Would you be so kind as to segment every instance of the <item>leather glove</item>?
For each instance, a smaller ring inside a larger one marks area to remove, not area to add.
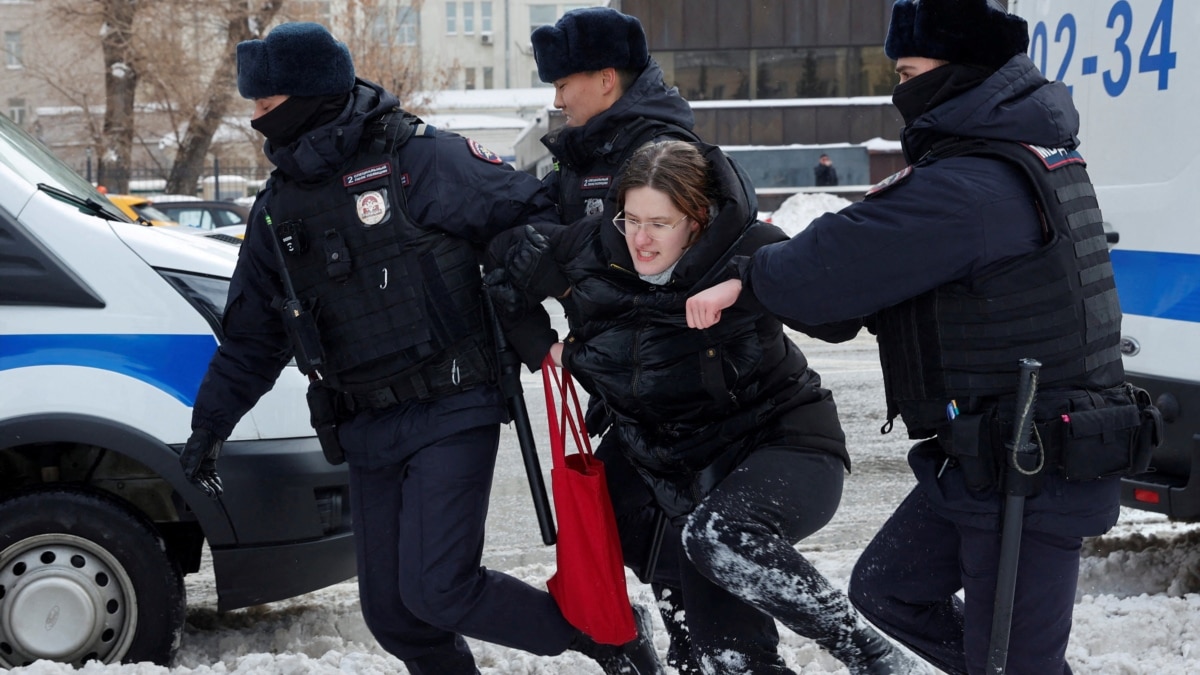
[[[523,290],[541,297],[561,297],[569,287],[569,283],[551,254],[549,240],[530,225],[525,225],[520,231],[509,250],[505,265],[513,282]]]
[[[215,464],[224,441],[207,429],[199,428],[193,430],[180,455],[180,462],[186,478],[195,486],[212,499],[218,498],[223,492],[222,482],[216,472]]]
[[[522,291],[513,284],[509,275],[505,269],[499,268],[487,273],[483,279],[484,289],[491,301],[498,318],[505,324],[517,323],[525,314],[529,305],[529,299]]]

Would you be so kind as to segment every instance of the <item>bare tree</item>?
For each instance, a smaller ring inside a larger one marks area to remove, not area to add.
[[[345,10],[332,17],[299,7],[292,19],[314,21],[329,26],[335,37],[346,44],[352,55],[357,76],[377,83],[396,95],[405,109],[419,113],[423,111],[428,102],[417,97],[419,93],[444,89],[452,82],[459,69],[457,62],[446,64],[423,63],[420,47],[421,38],[418,17],[424,0],[346,0]]]
[[[98,182],[122,193],[128,190],[132,157],[135,99],[139,75],[139,58],[132,44],[134,21],[139,4],[136,0],[99,0],[104,24],[101,34],[101,43],[104,61],[105,111],[102,129],[102,143],[98,161]]]
[[[134,162],[158,162],[170,192],[192,193],[205,170],[205,159],[213,153],[217,131],[242,126],[245,115],[236,109],[236,45],[240,41],[262,37],[279,20],[312,20],[325,24],[351,50],[359,76],[379,83],[399,96],[405,108],[422,113],[423,101],[414,100],[416,92],[442,89],[452,80],[458,65],[422,64],[417,16],[423,0],[345,0],[332,9],[330,3],[296,0],[285,5],[285,0],[47,0],[39,8],[41,35],[73,35],[71,49],[48,46],[28,73],[40,79],[63,100],[72,102],[83,111],[84,134],[98,161],[98,181],[114,192],[128,191]],[[249,134],[243,143],[222,144],[236,155],[262,160]],[[105,86],[101,97],[95,85],[94,68],[102,60]],[[64,146],[79,142],[59,139]],[[102,97],[103,117],[98,114]]]
[[[261,29],[273,20],[281,7],[284,0],[265,0],[255,6],[247,6],[244,0],[225,0],[223,7],[226,26],[224,47],[214,66],[202,99],[188,119],[166,186],[168,192],[191,194],[204,170],[204,161],[210,149],[215,134],[227,114],[236,91],[236,44],[242,41],[261,37]]]

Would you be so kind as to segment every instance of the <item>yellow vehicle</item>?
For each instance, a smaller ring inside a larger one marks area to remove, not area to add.
[[[119,194],[106,194],[107,199],[133,220],[139,223],[156,226],[162,226],[166,225],[177,226],[178,224],[152,205],[150,200],[139,195]]]

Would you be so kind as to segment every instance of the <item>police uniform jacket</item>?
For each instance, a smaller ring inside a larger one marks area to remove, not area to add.
[[[552,202],[539,181],[504,164],[498,157],[462,136],[430,128],[405,142],[396,152],[395,169],[403,176],[404,204],[393,202],[393,208],[404,208],[418,227],[470,241],[480,248],[500,230],[531,221],[556,219]],[[265,222],[264,209],[271,199],[270,183],[256,200],[232,280],[222,324],[222,340],[202,382],[193,411],[193,428],[207,428],[223,439],[228,437],[237,422],[272,385],[293,354],[276,305],[284,293],[270,226]],[[385,114],[398,110],[398,98],[375,84],[359,79],[342,114],[334,122],[309,131],[287,147],[264,146],[268,157],[284,175],[295,181],[316,184],[342,180],[342,174],[359,152],[369,124]],[[498,390],[489,384],[418,405],[424,409],[417,417],[438,421],[436,435],[446,436],[464,428],[502,421],[506,416]],[[422,439],[411,439],[419,448]]]
[[[1020,142],[1048,148],[1076,149],[1079,118],[1065,85],[1048,82],[1027,57],[1018,54],[978,86],[924,113],[905,128],[901,140],[911,165],[866,200],[822,216],[790,241],[762,248],[740,268],[745,290],[782,318],[813,324],[872,316],[947,285],[981,283],[1005,264],[1036,255],[1043,243],[1040,219],[1029,179],[1010,162],[968,154],[924,163],[921,158],[941,140],[973,138]],[[1096,535],[1110,528],[1119,513],[1119,480],[1111,479],[1067,483],[1060,475],[1047,475],[1038,494],[1026,500],[1026,528],[1073,536]],[[925,441],[910,452],[910,463],[933,504],[948,517],[974,526],[997,527],[1003,493],[969,491],[960,472],[951,465],[947,471],[936,441]],[[879,332],[881,346],[899,336]],[[1016,364],[1013,360],[1012,390],[1016,390]],[[1003,346],[980,343],[979,350]]]
[[[746,255],[767,243],[786,238],[776,226],[757,221],[753,197],[727,158],[715,147],[703,146],[719,187],[712,221],[676,265],[669,281],[657,286],[638,277],[624,237],[606,217],[591,217],[571,227],[546,228],[553,253],[571,283],[571,331],[564,341],[563,363],[587,391],[609,407],[622,450],[647,481],[665,512],[674,519],[686,514],[754,449],[767,445],[832,453],[850,465],[832,398],[797,347],[783,333],[779,320],[757,308],[735,307],[727,311],[719,324],[703,332],[687,327],[684,304],[690,295],[728,277],[727,263],[734,255]]]

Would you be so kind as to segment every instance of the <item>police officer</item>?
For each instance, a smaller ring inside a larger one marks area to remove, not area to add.
[[[574,648],[597,660],[607,673],[660,673],[653,647],[645,638],[621,647],[598,645],[568,624],[548,593],[480,565],[490,486],[505,409],[496,382],[493,349],[481,308],[478,247],[502,229],[531,220],[554,219],[553,206],[537,180],[511,169],[476,142],[429,127],[399,109],[397,97],[373,83],[356,78],[350,54],[324,27],[309,22],[276,26],[265,39],[242,42],[237,47],[239,93],[255,102],[251,125],[267,138],[263,149],[276,168],[254,205],[224,315],[224,338],[201,385],[194,408],[193,431],[180,457],[186,476],[215,499],[222,491],[215,467],[222,441],[271,384],[291,357],[318,382],[309,393],[319,433],[332,409],[337,433],[321,435],[327,454],[343,451],[350,473],[351,502],[363,618],[382,646],[403,661],[410,673],[448,675],[478,673],[464,635],[546,656]],[[649,615],[639,615],[645,635]]]
[[[530,36],[540,79],[555,86],[554,106],[563,111],[566,123],[540,139],[555,159],[554,170],[543,179],[556,203],[563,223],[573,224],[585,217],[600,213],[614,216],[612,194],[631,155],[646,143],[667,140],[697,141],[692,110],[675,88],[666,86],[661,68],[649,54],[645,34],[638,19],[609,8],[591,7],[568,11],[554,24],[540,27]],[[653,589],[670,641],[666,662],[682,672],[698,672],[698,666],[692,658],[680,588],[680,566],[683,562],[678,530],[663,517],[632,466],[609,439],[598,446],[597,455],[605,464],[626,565]],[[511,342],[530,369],[536,369],[557,335],[539,331],[544,313],[539,304],[531,303],[525,314],[539,319],[518,323],[504,321]],[[519,241],[520,229],[498,236],[491,248],[493,264],[511,269],[529,265],[529,261],[515,260],[511,251],[529,250],[528,241]],[[767,650],[773,650],[778,638],[773,620],[762,613],[733,620]],[[586,424],[590,435],[601,435],[609,426],[608,412],[597,398],[590,401]],[[661,547],[655,555],[652,542],[662,527]],[[530,273],[520,281],[538,286],[537,274]],[[488,284],[503,284],[505,278],[493,272]],[[564,298],[570,320],[570,298]]]
[[[540,27],[530,36],[540,79],[555,86],[554,105],[564,112],[565,124],[540,139],[555,159],[554,168],[543,180],[556,204],[563,223],[571,225],[588,215],[607,212],[610,219],[614,214],[609,197],[632,153],[647,142],[673,139],[698,141],[692,130],[694,118],[690,107],[674,87],[666,86],[660,66],[650,57],[642,24],[634,17],[606,7],[588,7],[568,11],[554,24]],[[678,531],[666,521],[662,547],[655,559],[654,579],[647,578],[654,535],[659,526],[658,509],[632,467],[611,443],[601,442],[596,455],[604,461],[626,563],[642,581],[650,582],[670,638],[667,661],[674,668],[694,671],[680,597]],[[506,322],[511,342],[530,369],[537,369],[557,335],[538,333],[539,321],[518,325]],[[494,266],[513,266],[507,252],[521,249],[520,230],[510,230],[496,239],[491,248]],[[587,427],[591,435],[600,435],[608,428],[607,412],[595,398],[588,404]],[[764,616],[762,630],[765,639],[777,641],[773,622]],[[532,316],[545,317],[541,305],[533,301],[527,311]],[[489,277],[488,282],[503,283],[499,277]]]
[[[1106,532],[1119,516],[1119,477],[1144,461],[1154,441],[1155,413],[1144,392],[1125,384],[1118,346],[1121,316],[1099,208],[1078,147],[1079,116],[1064,84],[1048,82],[1026,55],[1027,23],[992,0],[897,0],[885,46],[901,79],[892,97],[906,123],[900,138],[909,166],[871,190],[865,200],[821,217],[788,242],[766,247],[736,265],[736,277],[692,298],[689,317],[694,328],[710,326],[740,293],[786,319],[814,325],[863,316],[878,337],[888,408],[887,430],[899,415],[916,443],[908,457],[918,483],[864,551],[849,582],[852,601],[871,622],[948,673],[996,672],[990,646],[999,566],[1002,507],[1018,489],[1025,491],[1007,662],[1008,673],[1070,673],[1065,659],[1077,582],[1081,538]],[[1012,470],[1008,456],[1014,427],[1019,361],[1027,357],[1041,362],[1040,385],[1033,410],[1035,461]]]

